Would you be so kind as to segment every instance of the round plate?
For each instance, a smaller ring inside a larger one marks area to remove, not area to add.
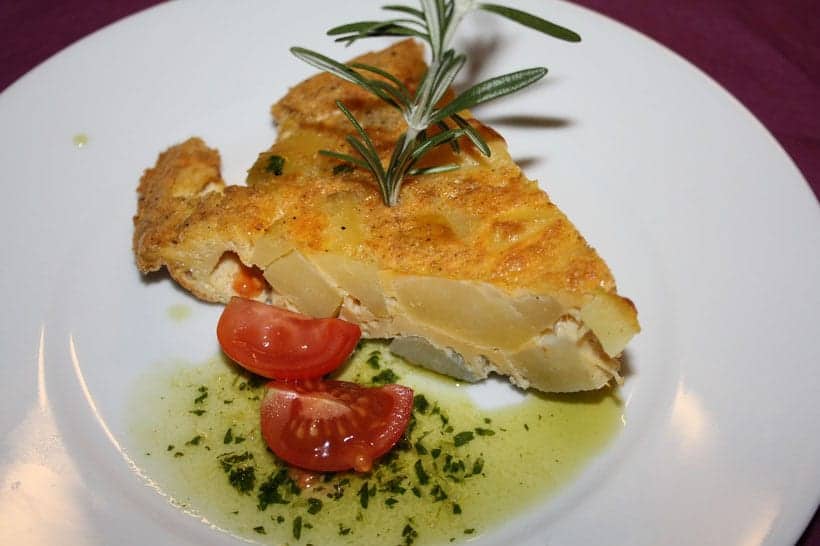
[[[739,103],[692,66],[646,38],[595,13],[568,4],[531,0],[520,5],[582,33],[581,44],[559,43],[497,18],[476,15],[465,24],[459,46],[475,55],[467,73],[474,79],[539,64],[552,70],[543,84],[475,111],[506,136],[513,157],[542,185],[610,264],[622,292],[636,302],[644,329],[627,351],[625,426],[616,440],[558,495],[479,537],[476,544],[787,544],[795,541],[817,504],[820,487],[820,437],[815,400],[820,388],[816,279],[820,278],[820,213],[808,186],[777,143]],[[288,54],[288,46],[303,45],[344,59],[387,42],[373,41],[344,50],[323,34],[338,23],[375,17],[378,8],[360,3],[251,1],[239,3],[171,3],[143,12],[82,40],[31,72],[0,95],[0,163],[4,168],[5,195],[0,204],[0,228],[5,244],[0,290],[7,307],[0,330],[0,384],[4,389],[0,451],[0,534],[3,543],[170,544],[232,543],[237,540],[175,509],[137,468],[124,448],[126,399],[137,376],[157,362],[177,358],[199,361],[218,351],[213,332],[219,307],[199,303],[164,278],[141,279],[133,263],[130,241],[138,177],[166,146],[197,134],[222,152],[225,179],[235,182],[276,136],[267,109],[292,85],[313,72]],[[171,321],[166,310],[177,303],[192,307],[192,316],[182,323]]]

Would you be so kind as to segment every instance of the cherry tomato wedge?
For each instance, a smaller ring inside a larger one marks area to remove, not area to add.
[[[308,470],[324,472],[353,469],[362,473],[371,470],[374,459],[384,454],[400,439],[408,424],[413,407],[413,391],[409,388],[399,385],[370,388],[353,383],[338,381],[306,380],[289,382],[271,381],[268,385],[261,407],[261,426],[262,434],[271,450],[286,462]]]
[[[234,297],[224,309],[217,326],[217,337],[224,352],[241,366],[256,374],[269,378],[289,380],[321,377],[340,366],[354,349],[361,336],[360,328],[356,325],[337,318],[314,319],[260,302]]]

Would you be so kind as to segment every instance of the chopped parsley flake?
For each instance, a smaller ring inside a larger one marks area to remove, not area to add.
[[[371,380],[374,384],[392,384],[397,382],[401,378],[390,369],[384,369],[378,374],[372,377]]]
[[[402,482],[405,478],[405,476],[397,476],[390,479],[380,490],[395,494],[403,494],[406,492],[406,488],[401,485]]]
[[[449,417],[441,412],[441,411],[437,404],[436,404],[431,411],[432,414],[438,414],[441,421],[443,427],[447,426],[449,422]]]
[[[189,410],[189,413],[199,416],[201,416],[206,413],[206,410],[202,409],[197,409],[193,410]]]
[[[300,540],[302,528],[303,525],[301,516],[297,516],[293,521],[293,525],[292,530],[293,536],[296,540]]]
[[[323,505],[322,501],[316,498],[309,498],[308,501],[308,510],[307,508],[308,513],[314,515],[321,511]]]
[[[376,485],[370,486],[369,481],[365,481],[362,485],[357,494],[360,499],[360,504],[362,508],[367,509],[369,504],[370,497],[374,496],[376,492]]]
[[[459,433],[454,436],[454,443],[455,447],[458,447],[468,443],[474,439],[474,433],[471,431],[464,431]]]
[[[433,497],[434,502],[439,502],[447,499],[448,496],[438,483],[431,488],[430,492]]]
[[[269,477],[259,488],[257,497],[259,502],[257,506],[260,511],[265,510],[270,504],[289,504],[291,496],[300,494],[300,490],[294,481],[289,477],[287,469],[280,469],[277,473],[272,473]]]
[[[453,455],[447,454],[445,460],[445,462],[442,469],[445,473],[449,473],[449,477],[450,477],[456,481],[460,481],[460,477],[455,474],[462,474],[466,471],[466,466],[463,460],[459,459],[454,459]]]
[[[489,429],[478,427],[476,428],[475,429],[475,433],[480,436],[491,436],[495,435],[495,431]]]
[[[203,438],[201,435],[195,435],[191,440],[187,441],[185,445],[196,446],[200,444]]]
[[[425,470],[422,463],[421,459],[417,459],[416,463],[415,463],[414,467],[418,480],[421,485],[425,485],[429,482],[430,476]]]
[[[373,351],[365,362],[372,368],[377,370],[381,368],[379,354],[377,351]]]
[[[483,458],[479,457],[474,461],[472,470],[472,474],[475,475],[481,474],[481,473],[483,469],[484,462]]]
[[[423,414],[426,414],[428,410],[430,405],[428,401],[424,395],[419,394],[414,397],[413,405],[414,403],[414,409],[418,411]]]
[[[268,173],[272,173],[276,176],[282,175],[285,162],[285,158],[277,155],[273,155],[268,158],[268,161],[265,169]]]
[[[254,457],[252,453],[246,451],[246,452],[239,454],[231,452],[225,453],[217,457],[222,467],[226,472],[235,466],[241,463],[246,463],[253,460]]]
[[[259,534],[266,534],[266,531],[264,527],[262,526],[261,526],[254,527],[254,531]]]
[[[337,175],[345,173],[351,173],[354,169],[352,165],[344,163],[344,164],[335,165],[332,171],[334,175]]]
[[[229,452],[221,455],[217,458],[221,466],[228,476],[229,483],[240,493],[246,494],[253,490],[256,482],[256,469],[253,463],[253,454],[246,452],[239,454]]]
[[[200,404],[207,398],[208,394],[208,387],[203,385],[198,388],[198,392],[201,394],[195,398],[194,401],[195,404]]]
[[[409,546],[413,544],[415,540],[418,536],[418,533],[409,523],[405,525],[402,531],[402,536],[404,540],[404,545]]]
[[[253,490],[256,480],[255,471],[255,467],[251,466],[244,466],[231,470],[229,473],[229,481],[233,487],[242,493],[247,493]]]

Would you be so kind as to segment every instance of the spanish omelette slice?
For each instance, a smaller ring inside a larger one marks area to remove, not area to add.
[[[359,88],[323,73],[294,86],[271,110],[278,127],[277,141],[250,168],[245,186],[225,184],[221,177],[219,154],[196,137],[165,150],[140,181],[133,244],[138,267],[144,274],[165,267],[173,278],[194,295],[207,301],[224,302],[243,291],[237,281],[248,277],[260,280],[258,291],[245,295],[317,317],[337,316],[360,324],[364,337],[392,339],[391,350],[409,360],[467,381],[478,381],[492,372],[507,375],[514,384],[547,392],[564,392],[595,389],[620,379],[618,355],[640,329],[634,304],[617,293],[611,270],[537,184],[527,179],[510,157],[502,137],[476,119],[469,120],[491,146],[491,157],[483,157],[465,138],[458,152],[443,146],[425,159],[430,164],[459,163],[459,170],[406,179],[397,207],[386,207],[369,175],[318,153],[323,149],[351,152],[345,140],[352,128],[335,103],[340,99],[365,126],[385,160],[405,124],[398,111]],[[409,40],[355,59],[387,70],[413,89],[426,68],[419,44]]]

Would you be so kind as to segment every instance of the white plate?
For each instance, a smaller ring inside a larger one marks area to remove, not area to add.
[[[532,1],[519,4],[579,31],[585,40],[577,46],[554,41],[494,18],[479,17],[465,26],[465,39],[486,52],[475,71],[484,76],[544,63],[552,70],[545,84],[477,111],[506,135],[513,155],[547,190],[612,266],[622,292],[636,300],[644,330],[628,351],[626,426],[617,439],[579,478],[553,499],[475,542],[483,544],[786,544],[795,541],[817,504],[820,485],[820,429],[815,398],[820,391],[816,280],[820,278],[820,213],[807,184],[776,142],[742,106],[696,69],[648,39],[605,18],[570,4]],[[268,106],[312,70],[290,56],[286,48],[297,43],[344,57],[382,44],[371,42],[343,51],[322,34],[334,24],[377,14],[362,2],[260,2],[170,3],[129,18],[72,46],[24,77],[0,96],[0,156],[4,187],[0,219],[5,251],[0,286],[5,307],[0,328],[0,384],[3,388],[0,464],[0,543],[92,544],[231,543],[235,540],[174,509],[134,470],[120,446],[125,433],[123,399],[136,375],[160,359],[205,357],[217,351],[212,331],[219,308],[198,303],[166,281],[144,283],[136,272],[130,250],[136,179],[164,147],[196,133],[223,152],[226,179],[235,181],[274,137]],[[195,306],[192,319],[173,327],[165,311],[175,302]],[[78,149],[71,139],[87,133],[88,145]]]

